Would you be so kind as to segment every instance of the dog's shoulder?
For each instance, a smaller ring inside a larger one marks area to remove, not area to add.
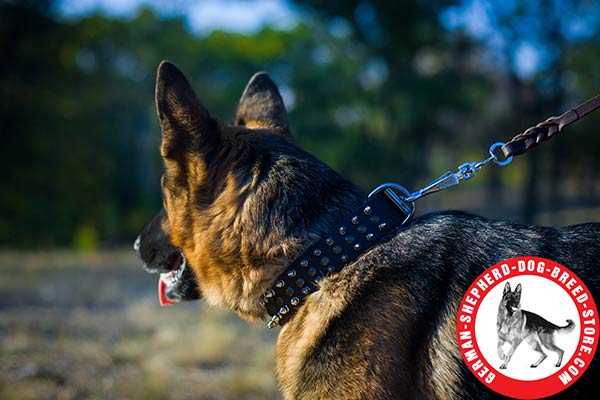
[[[417,218],[405,227],[399,227],[386,236],[383,241],[368,254],[364,258],[367,263],[372,259],[376,260],[379,267],[396,267],[426,261],[430,268],[452,261],[459,256],[452,250],[465,250],[465,243],[487,242],[490,237],[498,235],[498,229],[501,228],[505,231],[518,231],[512,227],[510,222],[494,221],[471,214],[459,211],[443,211],[424,215]]]
[[[595,296],[600,296],[600,223],[589,223],[558,228],[529,225],[506,221],[493,220],[460,211],[443,211],[424,215],[415,219],[412,223],[391,233],[386,240],[359,259],[351,268],[354,274],[358,271],[362,277],[357,292],[370,294],[360,301],[369,301],[368,297],[382,297],[394,301],[389,294],[400,288],[404,291],[409,290],[411,297],[416,300],[412,307],[417,307],[428,316],[434,318],[441,313],[454,312],[458,302],[470,284],[487,268],[501,261],[519,256],[530,255],[546,258],[568,267],[582,279]],[[348,273],[344,287],[352,287],[352,273]]]
[[[504,259],[522,255],[535,255],[552,259],[566,265],[576,263],[574,250],[586,248],[586,254],[593,251],[596,257],[600,257],[600,246],[594,245],[600,241],[600,223],[587,223],[562,227],[551,227],[523,224],[510,221],[494,220],[460,211],[443,211],[424,215],[417,218],[407,226],[398,228],[388,236],[386,241],[374,249],[373,253],[393,255],[399,261],[426,255],[430,261],[444,261],[454,263],[462,259],[472,260],[477,254],[479,262],[487,262],[493,264]],[[562,261],[554,257],[564,257]]]
[[[584,269],[600,271],[600,253],[597,243],[600,232],[600,224],[587,224],[563,228],[547,228],[493,220],[462,212],[446,211],[420,216],[408,225],[390,232],[383,241],[338,273],[323,280],[321,290],[310,296],[297,315],[282,332],[279,341],[280,355],[279,368],[280,376],[291,376],[300,370],[292,367],[301,364],[304,378],[342,360],[359,359],[360,363],[338,366],[343,376],[354,376],[342,386],[376,389],[378,376],[361,381],[360,377],[370,377],[369,366],[375,362],[394,377],[387,385],[407,394],[416,389],[410,383],[414,376],[410,364],[422,372],[430,384],[420,388],[419,396],[444,398],[443,393],[465,394],[458,390],[465,365],[458,361],[450,365],[445,362],[448,354],[456,354],[454,317],[460,300],[473,280],[488,267],[505,259],[521,255],[540,255],[570,266],[580,274]],[[573,252],[563,250],[575,246],[589,246],[598,256],[591,266],[589,259],[576,261]],[[596,292],[600,291],[600,284],[587,280]],[[350,336],[355,346],[351,349],[344,345]],[[424,357],[416,350],[429,348],[428,356]],[[376,342],[378,351],[370,352]],[[295,335],[302,331],[302,341]]]

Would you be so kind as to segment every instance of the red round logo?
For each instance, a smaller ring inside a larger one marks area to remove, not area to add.
[[[457,320],[457,340],[463,359],[472,373],[486,386],[503,395],[520,399],[533,399],[547,397],[566,389],[581,377],[593,359],[599,337],[597,308],[591,294],[583,282],[570,270],[564,266],[544,258],[526,256],[513,258],[500,262],[484,271],[470,286],[460,304]]]

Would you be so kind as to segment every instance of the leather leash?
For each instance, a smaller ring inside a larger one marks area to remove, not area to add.
[[[518,135],[507,143],[494,143],[489,149],[489,157],[479,162],[468,162],[460,165],[457,171],[448,171],[421,189],[412,193],[402,186],[394,183],[386,183],[378,187],[369,194],[367,202],[358,210],[342,219],[334,229],[309,246],[276,280],[275,285],[263,295],[266,310],[271,317],[267,327],[272,328],[286,322],[301,304],[307,296],[319,290],[319,283],[323,277],[336,273],[354,261],[375,244],[388,233],[407,224],[415,212],[414,202],[421,197],[455,186],[462,180],[468,180],[475,176],[483,166],[491,162],[501,166],[508,165],[516,155],[522,154],[531,148],[561,132],[564,127],[582,118],[600,107],[600,95],[597,96],[557,117],[551,117]],[[500,148],[506,159],[500,161],[494,151]]]
[[[600,107],[600,95],[594,97],[582,104],[566,112],[559,116],[553,116],[542,122],[513,137],[509,142],[503,145],[501,149],[505,157],[516,156],[524,153],[531,148],[561,132],[563,128],[580,119]]]

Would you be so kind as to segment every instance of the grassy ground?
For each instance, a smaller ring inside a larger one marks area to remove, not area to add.
[[[199,302],[164,308],[158,306],[156,294],[157,277],[144,273],[131,251],[114,251],[95,254],[81,254],[65,252],[33,253],[0,253],[0,399],[145,399],[278,399],[274,370],[274,345],[276,332],[267,330],[263,324],[249,325],[228,312],[213,309]]]

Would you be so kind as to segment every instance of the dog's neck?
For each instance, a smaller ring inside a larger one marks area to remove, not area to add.
[[[498,318],[499,320],[505,317],[511,317],[516,313],[521,311],[521,307],[520,304],[516,307],[508,306],[510,305],[500,304],[498,311]]]
[[[405,208],[387,192],[382,190],[369,198],[367,202],[341,220],[330,230],[313,243],[301,254],[288,265],[284,272],[279,275],[274,284],[264,295],[265,306],[268,314],[272,317],[268,326],[272,327],[284,324],[301,305],[306,297],[319,290],[321,280],[325,277],[337,273],[372,247],[385,235],[391,230],[406,223],[411,214],[410,209]]]
[[[517,307],[509,306],[511,305],[507,306],[506,305],[506,309],[509,316],[511,316],[515,313],[521,310],[521,308],[519,304]]]

